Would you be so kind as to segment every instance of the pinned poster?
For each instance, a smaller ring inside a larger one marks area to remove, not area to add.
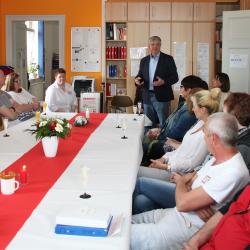
[[[247,68],[249,64],[248,61],[248,55],[246,54],[230,54],[229,61],[230,59],[230,68]]]
[[[179,81],[175,84],[174,85],[174,89],[179,90],[180,88],[180,84],[182,80],[186,75],[186,42],[173,42],[173,55],[177,69],[178,74],[179,78]]]
[[[207,43],[198,43],[197,46],[197,75],[202,79],[208,83],[209,81],[209,44]]]
[[[71,72],[101,72],[101,27],[71,27],[71,47],[72,45],[71,54]]]

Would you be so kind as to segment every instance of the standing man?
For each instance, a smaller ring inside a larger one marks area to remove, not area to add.
[[[161,45],[161,38],[157,36],[153,36],[149,38],[149,47],[150,55],[147,56],[141,59],[140,66],[138,74],[135,79],[136,86],[142,86],[142,96],[144,108],[144,112],[149,118],[152,122],[154,128],[159,120],[161,126],[163,126],[164,122],[168,116],[169,112],[170,105],[170,101],[174,99],[174,97],[171,85],[172,85],[178,81],[178,76],[176,66],[173,57],[169,55],[165,54],[160,51]]]

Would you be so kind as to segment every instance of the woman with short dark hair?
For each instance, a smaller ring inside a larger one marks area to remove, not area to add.
[[[222,73],[216,73],[215,77],[212,81],[211,89],[212,88],[220,88],[221,90],[220,104],[219,111],[222,111],[225,99],[229,96],[230,92],[230,81],[229,77],[226,73]]]
[[[50,85],[46,91],[46,95],[45,100],[48,106],[48,110],[54,112],[75,112],[77,108],[77,100],[75,92],[71,84],[66,83],[66,73],[65,69],[61,68],[60,68],[56,70],[55,75],[55,82],[51,85]]]

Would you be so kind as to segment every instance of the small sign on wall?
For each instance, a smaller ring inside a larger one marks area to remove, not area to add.
[[[247,68],[249,64],[248,61],[248,55],[246,54],[230,54],[230,59],[229,57],[230,65],[229,63],[231,69],[232,68]]]

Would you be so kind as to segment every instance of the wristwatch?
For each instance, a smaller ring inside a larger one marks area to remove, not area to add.
[[[171,171],[171,165],[167,163],[166,166],[166,171]]]

